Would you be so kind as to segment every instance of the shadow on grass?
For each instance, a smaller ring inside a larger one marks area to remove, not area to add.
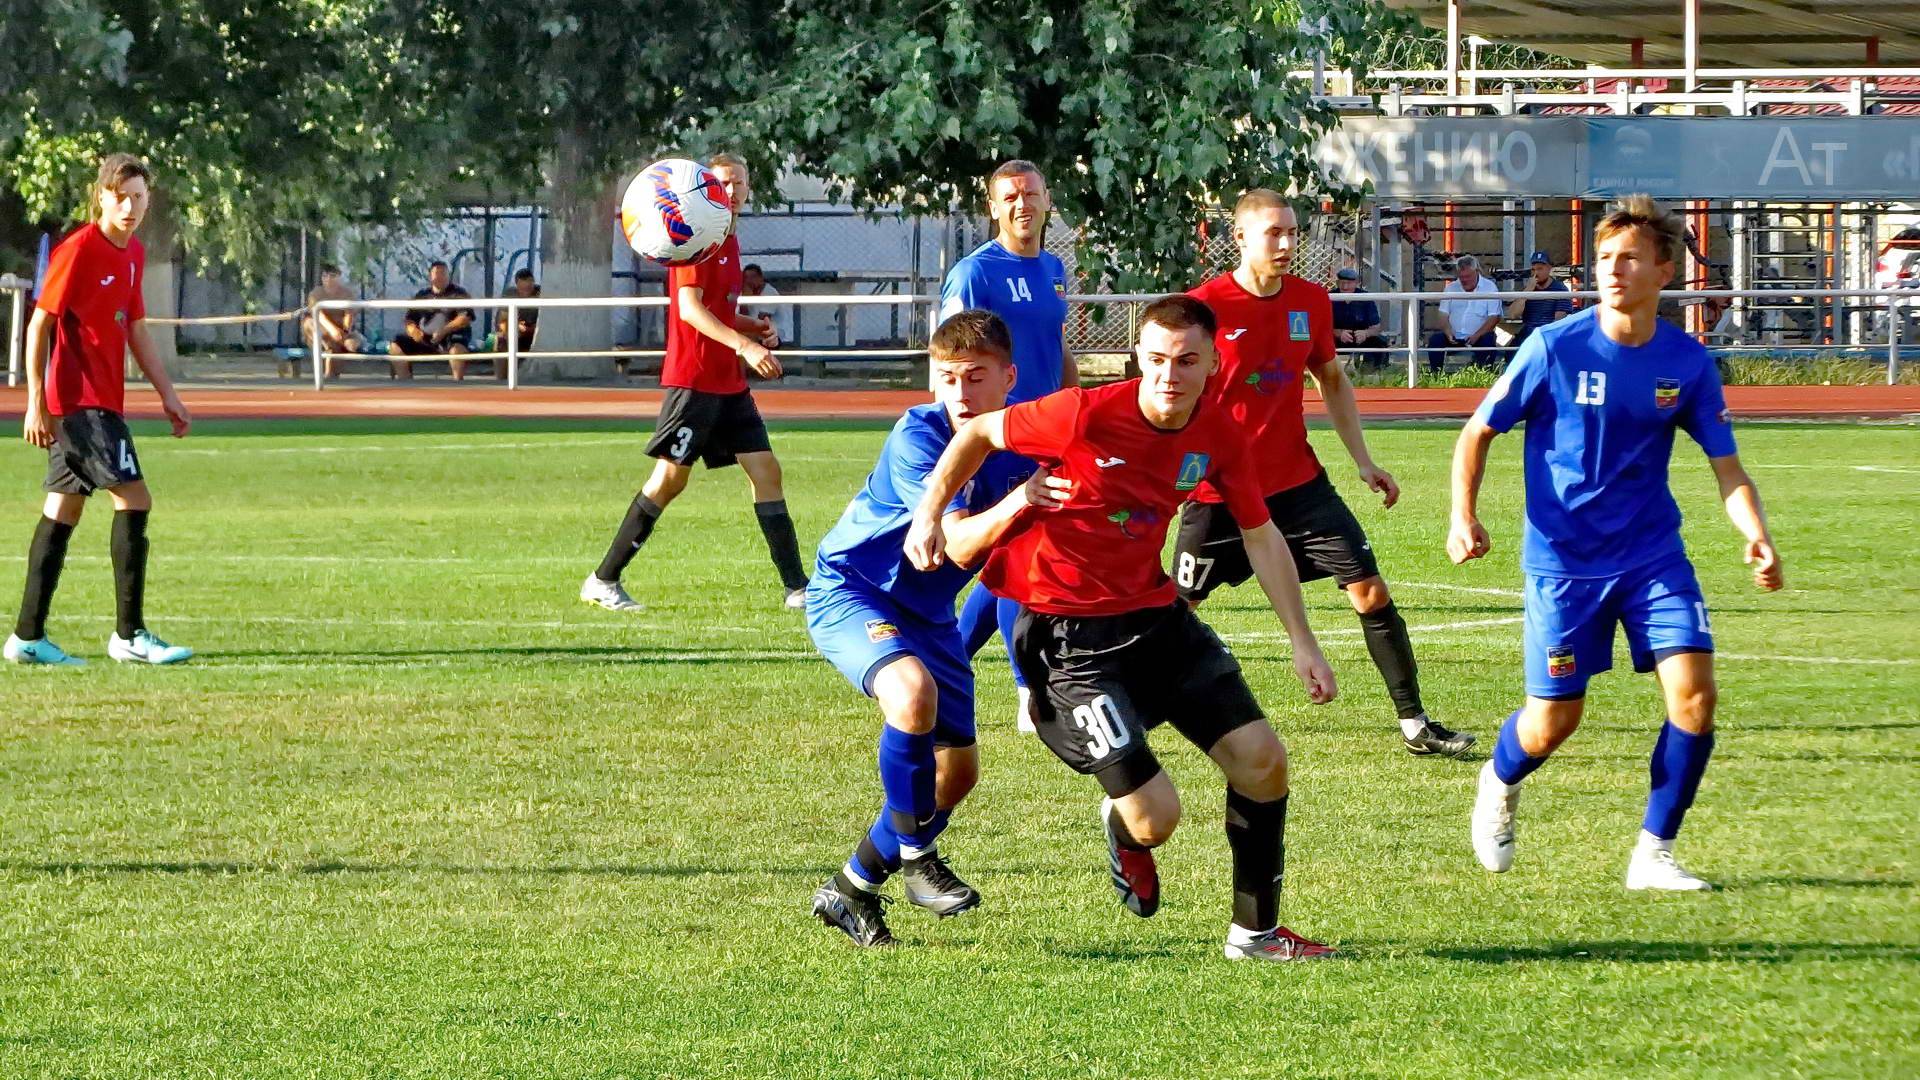
[[[145,874],[218,876],[259,874],[294,875],[398,875],[415,874],[506,877],[545,875],[554,876],[661,878],[693,878],[702,876],[753,877],[818,876],[822,868],[765,867],[757,868],[674,865],[647,866],[627,864],[595,865],[476,866],[444,864],[392,864],[321,861],[294,863],[223,861],[154,861],[0,862],[0,872],[59,874]]]
[[[521,646],[506,645],[469,648],[363,650],[344,652],[321,652],[290,650],[244,650],[222,651],[200,666],[219,668],[222,661],[239,661],[231,666],[244,670],[249,661],[269,661],[294,667],[378,666],[391,663],[430,660],[459,661],[475,660],[502,661],[566,661],[642,665],[680,664],[697,665],[753,663],[818,664],[818,654],[800,649],[780,650],[763,647],[722,646],[661,649],[612,646]]]
[[[1049,942],[1046,951],[1059,958],[1095,962],[1132,962],[1142,960],[1193,956],[1203,944],[1189,940],[1171,941],[1160,939],[1135,943],[1117,943],[1065,945]]]
[[[1426,955],[1445,960],[1492,964],[1555,962],[1606,963],[1731,962],[1751,964],[1774,964],[1800,961],[1882,959],[1920,961],[1920,945],[1896,944],[1808,942],[1720,942],[1594,941],[1545,946],[1457,946],[1424,950]]]
[[[1920,882],[1905,878],[1844,878],[1809,876],[1776,875],[1724,882],[1719,887],[1723,889],[1739,889],[1773,887],[1808,888],[1906,889],[1915,888]]]

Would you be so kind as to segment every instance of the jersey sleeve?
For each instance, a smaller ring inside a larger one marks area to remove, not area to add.
[[[983,307],[979,277],[975,261],[968,259],[957,264],[942,283],[939,316],[941,322],[964,310]]]
[[[1522,344],[1505,372],[1495,383],[1474,413],[1473,419],[1500,433],[1507,432],[1522,421],[1528,419],[1547,380],[1547,353],[1543,336],[1534,332]]]
[[[1042,462],[1058,462],[1079,436],[1085,401],[1085,391],[1075,387],[1061,390],[1032,401],[1012,406],[1005,410],[1005,438],[1007,449]]]
[[[1240,429],[1223,425],[1215,442],[1218,466],[1207,479],[1221,495],[1237,526],[1242,530],[1255,529],[1272,519],[1262,493],[1262,487],[1247,440]]]
[[[908,510],[917,507],[924,494],[927,481],[945,448],[942,440],[926,425],[909,421],[898,426],[888,439],[883,456],[894,493]],[[972,485],[971,481],[948,505],[943,514],[966,508],[966,496]]]
[[[76,243],[61,243],[52,250],[35,305],[50,315],[57,316],[65,314],[70,308],[74,299],[72,292],[75,279],[75,266],[81,244]]]
[[[1737,452],[1729,411],[1726,406],[1723,385],[1718,369],[1711,357],[1702,357],[1701,370],[1679,420],[1680,424],[1710,458],[1730,456]]]
[[[1336,359],[1336,349],[1333,332],[1332,303],[1330,295],[1322,290],[1316,290],[1310,317],[1310,332],[1312,337],[1308,358],[1308,365],[1317,371]]]

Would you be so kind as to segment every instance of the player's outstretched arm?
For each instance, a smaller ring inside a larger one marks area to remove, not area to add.
[[[1476,417],[1467,423],[1456,442],[1451,473],[1452,502],[1447,548],[1450,559],[1456,564],[1482,557],[1490,550],[1490,538],[1477,517],[1477,502],[1489,448],[1497,433]]]
[[[1728,517],[1745,539],[1744,561],[1753,568],[1753,578],[1756,586],[1768,591],[1779,590],[1784,583],[1780,558],[1774,546],[1755,484],[1736,454],[1710,459]]]
[[[1384,507],[1392,507],[1398,500],[1400,489],[1392,476],[1373,462],[1365,439],[1352,384],[1339,360],[1334,359],[1325,363],[1313,366],[1311,370],[1332,424],[1355,464],[1360,477],[1370,490],[1382,493]]]
[[[742,357],[756,374],[768,379],[779,378],[783,373],[780,363],[765,346],[720,321],[703,303],[704,291],[699,286],[683,285],[677,291],[675,297],[676,311],[681,320],[697,332],[732,349]]]
[[[187,434],[191,425],[191,415],[179,397],[164,366],[160,360],[143,318],[131,324],[128,334],[129,345],[136,362],[160,397],[164,411],[170,422],[173,436],[179,439]]]
[[[946,556],[959,566],[969,568],[977,564],[1020,518],[1029,513],[1058,509],[1066,503],[1072,492],[1072,482],[1064,477],[1053,476],[1043,465],[1023,483],[992,506],[977,514],[968,514],[962,511],[948,512],[943,519]]]
[[[961,426],[943,452],[928,477],[904,545],[909,561],[920,570],[930,570],[940,566],[945,556],[944,511],[967,482],[972,479],[991,451],[1005,448],[1005,410],[977,416]]]
[[[1307,621],[1297,568],[1285,541],[1274,524],[1269,521],[1254,529],[1242,531],[1243,544],[1250,564],[1263,590],[1289,637],[1295,670],[1312,702],[1317,704],[1331,701],[1337,692],[1334,676]]]
[[[23,427],[23,438],[30,444],[43,449],[51,445],[53,438],[52,419],[45,402],[45,371],[48,360],[51,331],[54,318],[43,309],[34,307],[27,329],[26,348],[27,397]]]

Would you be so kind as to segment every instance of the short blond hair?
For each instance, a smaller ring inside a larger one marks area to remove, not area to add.
[[[724,167],[737,169],[744,173],[750,173],[750,169],[745,159],[731,152],[722,152],[712,155],[707,164],[709,169]]]
[[[1655,243],[1658,260],[1671,264],[1679,262],[1684,251],[1686,226],[1683,218],[1644,193],[1625,195],[1609,207],[1609,212],[1600,220],[1595,230],[1596,245],[1619,233],[1634,229],[1646,229]]]

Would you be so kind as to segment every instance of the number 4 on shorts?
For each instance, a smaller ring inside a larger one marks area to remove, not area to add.
[[[139,475],[137,464],[133,456],[129,442],[123,439],[118,442],[118,468],[124,474],[135,477]]]

